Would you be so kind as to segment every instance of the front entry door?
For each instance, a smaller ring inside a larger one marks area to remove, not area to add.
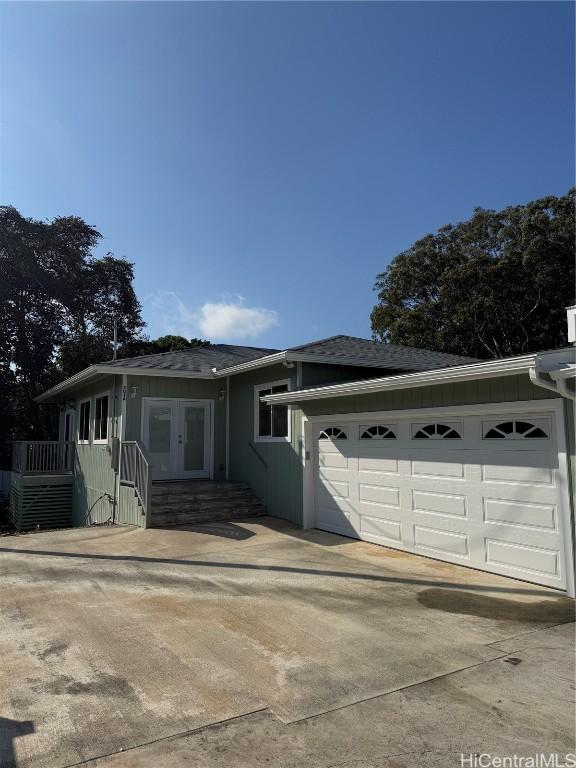
[[[153,464],[153,479],[180,479],[209,478],[211,473],[212,435],[212,401],[145,398],[143,405],[143,441],[146,446]]]

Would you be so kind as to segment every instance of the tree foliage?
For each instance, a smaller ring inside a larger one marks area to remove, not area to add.
[[[382,341],[483,358],[500,357],[559,347],[566,344],[565,307],[574,303],[575,189],[561,197],[549,196],[529,203],[496,211],[477,208],[470,220],[454,225],[448,225],[416,242],[412,247],[396,256],[386,270],[377,276],[375,288],[378,292],[378,301],[371,314],[373,337]]]
[[[114,319],[118,322],[119,341],[126,343],[138,336],[143,326],[140,306],[133,289],[133,265],[110,254],[98,259],[92,254],[101,238],[100,234],[79,217],[59,217],[48,223],[23,217],[13,206],[2,206],[0,210],[0,449],[5,457],[9,441],[16,438],[47,438],[55,420],[48,410],[38,408],[33,399],[40,391],[86,367],[90,363],[111,357]]]
[[[182,336],[176,335],[166,335],[153,340],[148,338],[144,338],[133,340],[121,346],[118,352],[118,358],[123,358],[132,357],[176,351],[180,351],[200,347],[204,347],[212,345],[209,341],[195,338],[189,340]]]

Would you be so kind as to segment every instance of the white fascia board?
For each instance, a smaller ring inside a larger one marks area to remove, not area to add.
[[[284,351],[272,354],[267,356],[226,368],[220,369],[212,368],[212,376],[217,378],[229,376],[258,368],[285,362],[287,359],[287,352]]]
[[[335,365],[346,365],[364,367],[389,368],[389,364],[384,361],[376,361],[364,358],[360,356],[330,355],[323,356],[322,354],[293,352],[287,351],[286,355],[286,359],[291,361]]]
[[[96,377],[98,374],[93,365],[88,368],[83,370],[43,393],[34,398],[35,402],[42,403],[78,385],[85,383],[89,380]]]
[[[115,366],[96,365],[95,367],[99,372],[107,374],[122,374],[140,376],[181,377],[181,378],[204,379],[214,379],[212,373],[200,373],[192,371],[186,371],[170,369],[148,368],[139,368]]]
[[[527,373],[534,364],[537,355],[533,354],[517,358],[513,358],[415,373],[337,384],[267,396],[262,398],[266,403],[288,403],[384,391],[474,380]]]
[[[154,369],[99,365],[98,364],[89,367],[71,377],[35,398],[35,401],[40,403],[45,402],[65,392],[102,375],[122,375],[145,376],[176,377],[198,379],[214,379],[211,373],[204,374],[187,371],[182,371],[166,369]]]

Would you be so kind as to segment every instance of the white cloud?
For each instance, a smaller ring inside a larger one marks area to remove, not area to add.
[[[208,338],[221,339],[251,339],[260,335],[278,322],[278,317],[275,311],[263,308],[251,307],[245,307],[241,299],[235,303],[229,302],[205,303],[200,310],[200,321],[199,325],[202,335]]]
[[[174,292],[157,292],[150,297],[152,319],[150,323],[152,335],[156,335],[156,327],[162,335],[166,333],[183,335],[188,338],[200,336],[213,341],[228,341],[248,339],[254,339],[278,323],[278,315],[276,311],[267,308],[245,306],[245,300],[239,296],[232,300],[224,300],[217,302],[206,302],[197,310],[188,306]]]

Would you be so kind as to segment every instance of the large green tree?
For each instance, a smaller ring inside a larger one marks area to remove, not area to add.
[[[5,461],[9,442],[16,438],[48,438],[54,420],[47,409],[39,409],[32,399],[43,389],[96,361],[111,357],[114,318],[118,323],[119,340],[125,344],[138,336],[143,325],[140,307],[132,286],[133,265],[110,254],[98,259],[93,253],[102,236],[79,217],[59,217],[47,222],[23,217],[13,206],[2,206],[0,210],[0,453]]]
[[[529,203],[496,211],[477,208],[470,220],[454,225],[443,226],[436,234],[428,235],[394,258],[386,270],[377,276],[375,288],[378,292],[378,301],[371,314],[373,337],[382,341],[483,358],[500,357],[559,347],[566,343],[565,307],[574,303],[575,189],[561,197],[549,196]]]
[[[178,335],[166,335],[153,340],[146,337],[133,340],[121,346],[118,351],[118,358],[124,358],[163,353],[167,352],[180,351],[200,347],[211,346],[210,342],[206,340],[195,338],[189,340],[182,336]]]

